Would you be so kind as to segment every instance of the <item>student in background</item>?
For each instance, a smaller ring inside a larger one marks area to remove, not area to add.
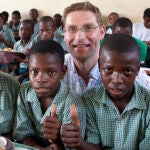
[[[39,23],[39,28],[38,26],[39,30],[39,33],[34,39],[35,42],[46,39],[52,40],[54,36],[55,27],[54,22],[52,17],[48,16],[44,16],[40,18]]]
[[[57,13],[58,14],[54,14],[53,18],[54,24],[56,28],[56,31],[62,24],[62,16],[61,15]]]
[[[140,58],[139,47],[137,43],[131,36],[124,34],[119,33],[111,35],[105,38],[102,44],[100,49],[99,60],[100,71],[103,84],[86,91],[83,95],[83,100],[84,100],[87,112],[87,125],[86,132],[85,141],[82,140],[80,134],[80,129],[77,130],[77,126],[73,124],[63,125],[61,132],[62,141],[66,147],[72,147],[77,148],[81,150],[90,149],[94,150],[101,149],[128,149],[133,150],[137,149],[142,150],[149,150],[150,144],[150,103],[150,91],[149,91],[134,81],[138,73],[140,66]],[[79,139],[83,142],[78,143]]]
[[[17,42],[20,38],[19,35],[20,22],[21,16],[21,15],[19,11],[17,10],[16,10],[12,12],[12,17],[11,15],[12,19],[12,24],[11,29],[13,32],[14,37]]]
[[[138,23],[133,24],[133,37],[135,37],[143,41],[148,45],[150,45],[150,8],[148,8],[144,10],[143,17],[143,21]]]
[[[36,37],[34,36],[38,35],[39,31],[38,26],[38,20],[37,20],[39,13],[38,15],[38,10],[34,8],[32,8],[32,10],[31,8],[29,12],[30,20],[33,21],[34,25],[34,32],[32,36],[32,37]]]
[[[132,26],[133,26],[132,22],[129,18],[123,17],[121,17],[115,21],[113,26],[112,31],[113,35],[115,33],[122,33],[127,34],[131,36],[132,36],[133,31],[132,30]],[[148,47],[145,43],[140,40],[141,39],[134,38],[138,44],[140,49],[140,59],[141,63],[144,63],[146,58]]]
[[[31,48],[34,42],[33,43],[32,35],[34,31],[34,25],[32,21],[27,19],[22,21],[20,26],[19,31],[20,40],[15,43],[14,48],[17,52],[21,52],[25,54],[27,57],[29,54],[30,48]],[[13,75],[20,83],[26,78],[27,81],[28,79],[28,63],[20,62],[22,63],[19,63],[15,65],[14,66],[13,71]]]
[[[71,91],[61,80],[64,76],[66,72],[66,67],[64,64],[64,52],[61,46],[57,42],[50,40],[41,40],[33,45],[30,52],[29,59],[29,72],[30,82],[23,83],[21,86],[20,93],[18,99],[17,106],[16,123],[14,129],[14,139],[18,140],[27,145],[33,146],[41,150],[49,150],[51,146],[56,145],[61,145],[60,134],[60,127],[62,124],[71,123],[72,121],[70,111],[70,105],[75,104],[79,115],[79,119],[81,124],[82,131],[80,132],[82,137],[84,137],[85,131],[86,119],[86,115],[85,108],[83,102],[80,97]],[[57,107],[53,115],[52,108],[55,104]]]
[[[7,23],[9,15],[10,14],[6,11],[3,11],[1,12],[3,16],[4,24],[5,25],[8,27],[8,23]]]
[[[106,36],[108,34],[112,34],[112,28],[115,21],[119,18],[119,14],[115,12],[111,12],[108,16],[109,25],[107,26],[106,27]]]
[[[0,72],[0,135],[9,138],[11,141],[12,139],[12,131],[14,122],[14,118],[16,109],[16,103],[19,90],[20,85],[18,81],[14,79],[11,75]]]

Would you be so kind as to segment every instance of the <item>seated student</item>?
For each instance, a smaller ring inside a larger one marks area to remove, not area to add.
[[[12,24],[11,29],[13,32],[14,37],[16,41],[20,40],[19,33],[20,23],[21,15],[19,11],[17,10],[16,10],[12,12]]]
[[[71,117],[69,108],[71,104],[75,104],[77,108],[82,128],[81,136],[84,137],[85,131],[86,119],[86,115],[85,108],[83,102],[80,97],[71,91],[61,80],[64,76],[66,71],[66,67],[64,64],[64,52],[61,47],[57,42],[50,40],[41,40],[33,45],[30,52],[29,59],[29,72],[30,82],[26,82],[21,85],[20,93],[18,98],[17,107],[16,123],[14,129],[14,139],[22,142],[22,143],[42,149],[44,147],[49,148],[50,144],[49,139],[57,144],[61,143],[59,135],[60,125],[66,123],[71,123]],[[50,116],[52,108],[54,104],[58,107],[55,115],[55,117]]]
[[[121,17],[115,21],[113,26],[112,31],[113,35],[115,33],[122,33],[127,34],[131,36],[132,36],[132,25],[133,25],[130,19],[125,17]],[[140,59],[141,63],[144,63],[146,58],[148,47],[145,43],[140,40],[141,39],[134,38],[138,44],[140,49]]]
[[[100,51],[100,55],[99,62],[101,77],[103,82],[104,83],[87,91],[83,95],[83,100],[84,100],[87,112],[87,126],[86,130],[85,141],[82,140],[78,130],[76,126],[72,124],[67,125],[63,125],[61,133],[62,140],[66,147],[77,147],[84,150],[89,148],[94,150],[101,149],[105,149],[118,150],[122,149],[131,150],[149,150],[150,146],[150,98],[150,92],[146,89],[135,82],[135,77],[137,76],[140,66],[140,57],[139,48],[137,42],[130,36],[125,34],[117,33],[109,36],[105,38],[101,46]],[[76,144],[77,139],[78,140],[81,139],[81,143]],[[73,140],[68,140],[71,138]]]
[[[109,25],[107,26],[106,27],[106,36],[108,34],[112,34],[112,27],[115,21],[119,18],[119,14],[115,12],[111,12],[108,16]]]
[[[54,24],[56,28],[56,31],[62,24],[62,16],[61,15],[57,13],[58,14],[54,14],[53,18]]]
[[[150,8],[148,8],[144,10],[143,17],[143,21],[138,23],[133,24],[133,37],[135,37],[143,41],[148,45],[150,45]]]
[[[34,34],[31,36],[34,37],[37,35],[38,35],[39,31],[38,30],[38,19],[37,21],[38,15],[38,10],[34,8],[32,8],[32,10],[31,8],[29,12],[30,20],[33,21],[34,25]]]
[[[39,35],[37,35],[34,39],[35,42],[42,40],[43,40],[47,39],[52,40],[54,36],[55,27],[54,22],[52,17],[48,16],[42,16],[44,17],[40,18],[39,23]]]
[[[8,23],[7,22],[9,17],[9,13],[7,11],[3,11],[1,12],[3,16],[4,24],[5,25],[8,27]]]
[[[4,25],[3,15],[0,13],[0,49],[9,48],[13,48],[14,42],[15,44],[15,39],[14,39],[12,31],[8,28],[6,28],[8,27]]]
[[[32,46],[34,42],[33,43],[32,35],[34,31],[34,25],[32,21],[27,19],[22,21],[20,26],[19,31],[20,40],[15,43],[14,48],[16,51],[24,53],[26,55],[30,54],[29,53],[29,51]],[[21,83],[25,78],[28,78],[28,64],[22,62],[22,63],[15,65],[13,71],[13,76],[15,76],[17,80]]]
[[[13,77],[8,74],[6,74],[2,72],[0,72],[0,135],[3,136],[4,136],[12,140],[12,128],[13,130],[14,117],[16,109],[16,103],[19,89],[20,85],[18,81],[13,78]]]

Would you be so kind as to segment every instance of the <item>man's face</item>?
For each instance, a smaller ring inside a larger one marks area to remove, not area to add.
[[[54,35],[54,29],[55,31],[54,27],[51,22],[40,22],[39,25],[39,33],[41,37],[42,41],[44,39],[48,39],[52,40]]]
[[[90,58],[94,55],[97,55],[99,51],[100,44],[99,44],[101,39],[103,38],[105,33],[105,29],[104,26],[102,26],[100,27],[96,19],[95,14],[90,11],[75,11],[68,14],[65,21],[65,25],[64,27],[66,31],[64,33],[64,39],[66,43],[67,47],[74,58],[80,60],[80,61],[84,61]],[[81,28],[86,27],[86,28],[91,27],[91,26],[96,28],[88,32],[84,31],[83,32]],[[71,33],[66,30],[70,29],[74,29],[74,28],[78,29],[78,31],[74,33]]]
[[[140,64],[139,61],[138,57],[136,57],[137,53],[136,52],[118,53],[114,51],[102,51],[99,61],[100,67],[101,77],[105,87],[107,91],[112,99],[113,100],[124,100],[128,97],[131,97],[133,90],[133,83],[134,85],[135,77],[137,76]],[[118,56],[119,54],[119,58]]]
[[[63,77],[66,71],[64,66],[62,66],[59,60],[59,57],[53,54],[45,53],[47,54],[34,54],[30,56],[29,63],[29,76],[32,87],[34,88],[36,92],[39,97],[54,97],[59,89],[60,81]]]

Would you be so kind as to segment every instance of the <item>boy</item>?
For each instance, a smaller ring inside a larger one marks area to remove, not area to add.
[[[17,10],[16,10],[12,12],[12,24],[11,28],[13,32],[15,40],[18,41],[20,39],[19,34],[20,23],[21,15],[19,11]]]
[[[143,41],[148,45],[150,45],[150,8],[148,8],[144,10],[143,17],[143,21],[138,23],[133,24],[133,36]]]
[[[135,82],[135,77],[137,76],[140,66],[140,57],[139,48],[135,40],[131,36],[124,34],[117,33],[106,37],[100,49],[100,55],[99,62],[101,77],[103,82],[103,86],[102,84],[84,93],[83,97],[87,111],[87,127],[85,139],[86,142],[81,142],[80,145],[76,145],[78,148],[85,149],[87,145],[92,147],[94,149],[107,149],[124,149],[133,150],[137,149],[142,150],[149,150],[150,144],[150,104],[150,92],[143,87],[139,85]],[[66,146],[70,147],[73,142],[74,146],[76,139],[80,138],[80,136],[77,137],[73,136],[78,134],[77,130],[73,132],[73,129],[69,138],[69,132],[66,127],[62,127],[62,140]],[[72,143],[67,141],[72,136]],[[68,127],[71,127],[71,123]]]
[[[121,17],[115,21],[113,26],[112,31],[113,35],[115,33],[122,33],[127,34],[131,36],[132,36],[133,30],[132,32],[132,27],[133,25],[130,19],[125,17]],[[138,44],[140,49],[140,59],[141,63],[144,63],[145,61],[148,47],[145,43],[140,40],[141,39],[134,38]]]
[[[54,22],[52,17],[48,16],[42,16],[44,17],[40,18],[39,23],[39,35],[37,35],[34,39],[35,42],[42,40],[43,40],[47,39],[52,40],[54,36],[55,27]]]
[[[50,148],[51,143],[47,140],[53,141],[57,144],[61,144],[59,135],[60,125],[66,123],[70,123],[71,119],[69,107],[71,104],[75,104],[78,110],[79,117],[82,124],[82,132],[81,134],[83,138],[84,136],[86,120],[86,114],[84,105],[82,101],[79,96],[74,94],[64,83],[60,81],[64,76],[66,71],[66,67],[64,64],[64,52],[62,48],[59,44],[54,41],[48,40],[41,40],[34,45],[31,49],[29,57],[29,74],[30,82],[23,83],[21,87],[20,93],[18,98],[17,109],[16,124],[14,130],[14,138],[17,140],[22,141],[22,143],[42,149],[43,147]],[[58,107],[55,115],[55,117],[50,116],[50,113],[54,104]]]
[[[0,135],[4,136],[12,140],[12,132],[14,120],[14,118],[16,107],[16,102],[20,85],[18,81],[16,80],[11,76],[2,72],[0,72]]]
[[[108,20],[110,25],[108,26],[106,26],[106,36],[108,34],[112,34],[112,28],[115,21],[119,18],[119,14],[115,12],[111,12],[108,16]]]
[[[38,35],[38,19],[37,21],[38,15],[38,10],[34,8],[32,8],[32,10],[31,8],[29,12],[30,20],[33,21],[34,25],[34,35],[33,33],[32,37],[36,37],[34,36]]]
[[[15,43],[14,48],[16,51],[24,53],[26,55],[30,54],[29,53],[29,50],[32,46],[34,42],[33,43],[32,35],[34,31],[34,25],[32,21],[30,20],[23,20],[21,23],[19,30],[19,32],[20,40]],[[24,79],[28,77],[28,64],[22,62],[22,63],[15,65],[13,71],[13,76],[15,76],[18,80],[21,83]]]

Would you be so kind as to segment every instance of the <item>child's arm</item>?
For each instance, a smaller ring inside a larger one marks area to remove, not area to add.
[[[62,126],[61,135],[62,140],[64,145],[66,146],[64,147],[73,148],[78,148],[80,150],[102,150],[102,147],[98,144],[93,144],[87,143],[82,139],[81,135],[81,131],[80,120],[79,122],[77,111],[75,105],[71,105],[70,107],[72,122],[71,124],[66,124]]]
[[[58,142],[56,141],[60,138],[58,138],[60,129],[60,121],[56,116],[56,107],[57,109],[56,105],[53,105],[51,112],[51,116],[46,117],[44,121],[44,137],[48,139],[49,139],[50,142]]]

